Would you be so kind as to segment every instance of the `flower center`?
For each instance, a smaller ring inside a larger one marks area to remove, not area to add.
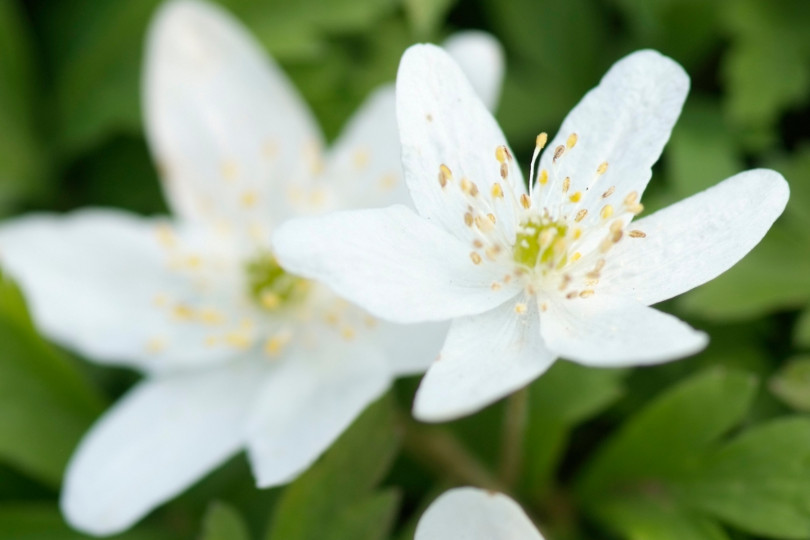
[[[546,266],[550,269],[560,268],[566,264],[568,243],[566,239],[569,227],[565,222],[553,221],[547,217],[532,216],[519,226],[513,251],[513,258],[515,262],[529,269],[533,269],[542,266]]]
[[[264,309],[268,311],[276,311],[283,308],[300,303],[306,296],[310,289],[311,283],[304,279],[285,272],[272,254],[264,252],[248,262],[245,268],[247,275],[248,292],[251,299]]]

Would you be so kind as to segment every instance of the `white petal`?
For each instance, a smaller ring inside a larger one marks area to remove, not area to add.
[[[450,327],[449,322],[435,322],[408,324],[398,324],[380,321],[374,331],[373,339],[383,348],[387,360],[394,374],[398,376],[404,376],[424,373],[437,357]]]
[[[485,311],[496,306],[515,294],[520,286],[515,281],[497,291],[491,291],[491,283],[510,271],[488,261],[475,266],[469,256],[470,250],[456,238],[421,218],[405,206],[393,206],[388,208],[333,213],[322,217],[289,220],[279,227],[273,237],[274,251],[279,261],[289,272],[323,282],[341,296],[357,304],[377,316],[391,321],[404,323],[446,319]]]
[[[595,296],[583,299],[578,298],[570,300],[561,297],[547,300],[548,310],[541,313],[541,330],[543,338],[548,347],[560,356],[585,365],[605,367],[655,364],[695,354],[704,348],[708,342],[708,337],[673,316],[645,306],[629,298],[608,296],[597,292]]]
[[[92,534],[107,535],[126,529],[156,507],[184,490],[240,449],[244,443],[246,418],[262,379],[262,370],[243,364],[142,382],[127,394],[96,423],[81,442],[68,467],[61,499],[62,510],[73,527]]]
[[[503,494],[468,487],[449,490],[443,494],[431,504],[420,519],[415,535],[415,540],[543,540],[543,538],[518,504]]]
[[[652,165],[657,161],[679,115],[689,87],[688,76],[676,62],[654,51],[646,50],[631,54],[614,64],[597,87],[590,91],[566,117],[557,135],[545,149],[539,167],[551,173],[547,187],[536,192],[542,207],[552,207],[562,199],[562,183],[567,176],[571,181],[569,193],[583,191],[582,207],[596,209],[602,204],[601,195],[615,185],[614,197],[619,204],[632,190],[642,194],[650,178]],[[577,144],[553,164],[553,155],[558,145],[565,145],[572,132],[577,135]],[[597,170],[604,161],[608,163],[607,172],[597,177]],[[590,218],[597,219],[598,212],[592,211]]]
[[[240,24],[222,9],[210,3],[187,0],[177,0],[160,9],[149,30],[144,75],[144,112],[149,142],[163,175],[170,202],[177,213],[185,218],[221,225],[266,226],[290,213],[287,190],[308,180],[320,165],[321,136],[312,116],[286,77]]]
[[[633,223],[633,228],[645,232],[645,238],[629,238],[615,246],[602,273],[605,293],[630,296],[647,305],[676,296],[714,278],[731,267],[758,243],[784,209],[789,195],[788,184],[781,175],[772,170],[758,169],[738,174],[704,191]]]
[[[417,45],[408,49],[401,60],[397,81],[397,115],[402,146],[403,166],[405,177],[416,207],[421,215],[463,239],[469,239],[471,232],[463,223],[468,204],[457,185],[464,178],[476,184],[482,198],[488,198],[493,183],[503,182],[500,176],[500,164],[496,158],[496,148],[507,143],[497,123],[481,101],[459,67],[442,49],[431,45]],[[505,205],[496,213],[499,227],[513,228],[515,219],[513,205]],[[508,182],[518,196],[525,191],[519,168],[513,162]],[[438,180],[441,164],[452,170],[453,184],[442,188]]]
[[[312,464],[338,437],[369,404],[381,396],[391,383],[390,372],[379,350],[357,341],[335,343],[318,351],[305,351],[291,358],[271,376],[261,390],[261,399],[250,421],[248,445],[249,458],[259,487],[275,486],[292,480]]]
[[[515,302],[510,301],[486,313],[454,320],[439,358],[431,366],[422,381],[415,398],[414,414],[419,420],[435,422],[450,420],[475,412],[529,383],[545,371],[553,362],[556,356],[542,343],[537,304],[521,297],[520,314]]]
[[[330,152],[327,167],[320,179],[324,186],[335,191],[334,199],[339,202],[339,209],[379,207],[397,203],[410,204],[410,197],[401,175],[401,156],[396,119],[395,94],[393,85],[386,85],[371,94],[349,121]]]
[[[500,96],[505,67],[503,48],[496,38],[486,32],[478,31],[466,31],[453,34],[441,45],[459,66],[482,101],[490,111],[495,111]]]
[[[241,289],[234,289],[227,270],[216,271],[202,294],[198,288],[203,278],[196,270],[171,269],[172,265],[186,257],[195,257],[212,264],[221,259],[205,252],[205,239],[193,237],[175,228],[166,220],[141,218],[120,211],[85,210],[62,216],[34,215],[6,222],[0,229],[0,262],[20,284],[29,302],[35,322],[48,336],[98,361],[127,364],[150,370],[162,370],[208,362],[232,356],[234,351],[206,346],[205,340],[212,330],[206,324],[177,318],[177,309],[203,307],[226,318],[230,316],[235,294],[241,294]]]

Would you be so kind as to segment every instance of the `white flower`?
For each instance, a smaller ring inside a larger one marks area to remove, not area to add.
[[[543,538],[518,504],[505,495],[474,488],[455,488],[444,493],[430,505],[421,518],[417,527],[414,540],[543,540]]]
[[[705,346],[707,337],[676,318],[647,306],[680,294],[719,275],[755,246],[785,207],[789,187],[778,173],[767,170],[749,170],[668,208],[633,222],[642,208],[639,200],[686,97],[689,79],[678,64],[654,51],[639,51],[617,62],[566,118],[557,136],[532,166],[533,193],[527,193],[522,175],[498,126],[452,60],[437,47],[422,45],[409,48],[401,62],[397,83],[397,106],[405,176],[418,214],[403,206],[336,213],[318,218],[293,220],[278,229],[273,240],[278,258],[290,271],[329,283],[336,292],[384,319],[401,322],[454,319],[439,358],[429,369],[417,393],[414,407],[417,418],[438,422],[473,412],[538,378],[559,356],[590,366],[616,366],[658,363],[697,352]],[[537,139],[536,159],[546,139],[543,133]]]
[[[67,216],[34,215],[0,226],[2,263],[23,285],[38,325],[52,338],[97,361],[134,367],[148,376],[104,415],[83,440],[66,472],[61,506],[73,526],[97,535],[120,531],[245,447],[260,487],[289,482],[312,463],[370,402],[382,394],[396,375],[423,371],[438,351],[445,329],[435,324],[400,326],[378,321],[321,286],[284,272],[274,260],[268,240],[275,225],[290,216],[408,199],[400,174],[393,85],[375,92],[353,118],[328,154],[321,156],[322,138],[309,111],[281,72],[235,21],[215,6],[182,0],[168,4],[158,14],[148,35],[144,107],[149,141],[162,173],[174,218],[145,219],[115,210],[83,210]],[[471,33],[457,36],[446,45],[464,62],[475,65],[486,100],[496,100],[502,68],[499,45],[486,35]]]

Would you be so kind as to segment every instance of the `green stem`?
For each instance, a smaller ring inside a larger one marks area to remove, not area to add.
[[[524,438],[527,426],[529,401],[529,393],[528,388],[524,387],[511,395],[506,402],[506,408],[503,426],[499,477],[502,483],[510,488],[514,488],[522,467],[524,443]]]
[[[403,446],[410,456],[427,468],[454,484],[468,485],[500,492],[507,492],[506,487],[473,455],[447,429],[423,425],[402,417],[401,422],[404,428]]]

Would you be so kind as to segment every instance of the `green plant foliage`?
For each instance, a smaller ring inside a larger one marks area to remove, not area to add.
[[[398,437],[394,428],[394,417],[390,398],[385,397],[365,411],[321,459],[319,462],[288,487],[278,504],[266,540],[375,540],[383,537],[392,525],[399,499],[394,491],[374,492],[375,487],[387,472],[397,451]]]
[[[247,528],[237,510],[227,504],[217,501],[210,505],[203,521],[203,531],[201,536],[201,540],[251,540]]]
[[[810,356],[804,355],[792,359],[777,372],[772,377],[769,382],[769,388],[774,395],[795,410],[803,412],[810,412]]]
[[[19,468],[43,482],[56,487],[59,483],[64,467],[78,440],[102,409],[102,401],[94,390],[70,362],[38,337],[27,315],[20,293],[11,281],[0,274],[0,343],[2,347],[0,358],[0,459]]]
[[[742,420],[754,395],[755,381],[745,374],[711,369],[677,385],[626,422],[614,437],[603,446],[585,470],[579,484],[579,493],[598,519],[628,538],[642,538],[656,530],[654,538],[665,538],[659,530],[670,528],[688,538],[725,538],[717,525],[707,521],[708,516],[753,534],[779,538],[805,538],[810,532],[810,421],[799,417],[773,420],[748,429],[725,443],[721,439]]]

